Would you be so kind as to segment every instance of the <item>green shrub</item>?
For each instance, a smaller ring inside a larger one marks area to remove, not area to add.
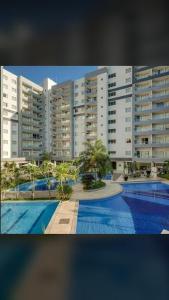
[[[66,184],[62,186],[60,185],[58,185],[56,191],[56,198],[59,200],[64,201],[69,200],[71,196],[73,191],[71,186],[70,186]]]
[[[86,189],[90,189],[91,186],[95,180],[94,176],[91,174],[86,174],[82,176],[82,181],[81,179],[83,186],[83,188]]]
[[[162,178],[167,179],[169,180],[169,174],[158,174],[158,176]]]
[[[104,187],[106,185],[105,182],[104,182],[100,180],[95,180],[97,181],[93,181],[90,183],[91,184],[86,187],[87,186],[82,187],[85,189],[83,190],[87,190],[98,189]]]

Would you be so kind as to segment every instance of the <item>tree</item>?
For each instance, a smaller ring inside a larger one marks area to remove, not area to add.
[[[54,170],[55,165],[51,162],[47,160],[44,160],[40,168],[40,171],[44,178],[45,177],[47,181],[48,192],[49,194],[49,200],[51,197],[51,191],[50,191],[52,183],[51,180],[51,176],[53,176]]]
[[[52,157],[52,153],[50,152],[43,152],[42,157],[41,156],[42,161],[51,161]]]
[[[164,171],[165,173],[169,173],[169,160],[165,160],[167,161],[164,161]]]
[[[38,176],[40,172],[40,170],[38,166],[37,166],[35,162],[31,162],[33,163],[28,163],[28,164],[24,166],[24,170],[25,172],[29,177],[30,181],[32,181],[32,198],[34,201],[35,187],[35,180]]]
[[[63,183],[70,179],[75,180],[78,178],[78,174],[79,172],[77,167],[72,165],[72,164],[67,162],[63,162],[55,166],[54,173],[56,178],[59,182],[59,186],[60,184],[62,191],[63,189]]]
[[[19,171],[19,167],[17,166],[15,162],[9,163],[11,162],[6,162],[4,165],[3,169],[1,171],[1,189],[2,189],[4,193],[3,195],[5,199],[5,191],[10,188],[16,188],[17,183],[18,185],[19,175],[20,177]],[[18,198],[18,194],[16,194],[16,198]]]
[[[94,145],[89,142],[87,142],[85,143],[86,149],[85,151],[81,152],[79,158],[79,162],[81,166],[81,168],[80,168],[82,173],[89,172],[95,172],[99,178],[102,178],[105,174],[106,176],[107,172],[112,170],[111,163],[110,159],[107,153],[106,147],[103,144],[101,140],[96,140],[94,144]]]

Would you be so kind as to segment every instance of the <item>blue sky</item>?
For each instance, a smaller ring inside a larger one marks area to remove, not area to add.
[[[12,72],[17,75],[21,75],[33,81],[38,84],[42,83],[44,78],[49,77],[49,78],[54,80],[55,81],[60,82],[71,79],[77,79],[81,77],[86,73],[91,71],[96,70],[97,66],[4,66],[4,68]]]

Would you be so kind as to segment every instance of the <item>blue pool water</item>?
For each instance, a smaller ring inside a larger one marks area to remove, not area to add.
[[[91,234],[89,233],[98,234],[106,233],[125,234],[153,234],[160,233],[164,229],[169,230],[169,185],[158,182],[152,182],[150,183],[127,183],[123,184],[123,192],[115,196],[99,200],[84,200],[80,201],[79,206],[77,229],[77,233],[84,234]]]
[[[58,201],[42,201],[32,202],[28,201],[22,202],[15,202],[5,202],[1,204],[1,234],[39,234],[43,233],[49,222],[58,204]]]
[[[37,191],[49,190],[48,189],[47,180],[46,178],[44,179],[40,179],[35,181],[34,185],[34,189]],[[33,183],[31,182],[27,182],[19,185],[15,188],[11,189],[13,191],[17,190],[20,191],[31,191],[32,189]],[[55,190],[57,185],[58,185],[58,181],[54,178],[52,178],[50,179],[51,183],[50,190]],[[71,185],[73,185],[74,181],[73,180],[69,180],[68,183]]]
[[[34,185],[34,189],[37,191],[49,190],[48,189],[48,182],[47,178],[43,178],[45,179],[40,179],[35,181]],[[17,190],[18,191],[32,191],[33,183],[31,182],[27,182],[22,184],[21,184],[17,186],[16,187],[11,189],[13,191]],[[51,177],[50,180],[51,183],[50,190],[55,190],[58,184],[58,182],[55,178]],[[109,174],[105,176],[104,179],[111,180],[112,176]],[[76,182],[72,180],[70,180],[66,182],[70,185],[72,185]],[[78,183],[81,179],[81,175],[80,175],[77,181]]]

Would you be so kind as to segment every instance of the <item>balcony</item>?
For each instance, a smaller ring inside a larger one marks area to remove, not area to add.
[[[164,117],[165,118],[160,117],[162,118],[156,118],[142,119],[144,120],[140,119],[135,119],[134,124],[135,125],[145,125],[152,124],[169,123],[169,116],[168,118]]]
[[[143,135],[143,136],[147,135],[146,136],[150,135],[165,134],[169,134],[169,129],[168,129],[162,128],[164,129],[158,129],[142,130],[136,130],[134,131],[134,135],[137,136]]]
[[[135,148],[160,148],[169,147],[169,141],[168,143],[164,142],[154,142],[144,143],[138,142],[134,144]]]
[[[134,114],[136,115],[140,115],[152,113],[159,112],[168,112],[169,110],[169,105],[157,106],[153,105],[155,106],[152,106],[152,108],[146,109],[135,109],[135,110]]]

